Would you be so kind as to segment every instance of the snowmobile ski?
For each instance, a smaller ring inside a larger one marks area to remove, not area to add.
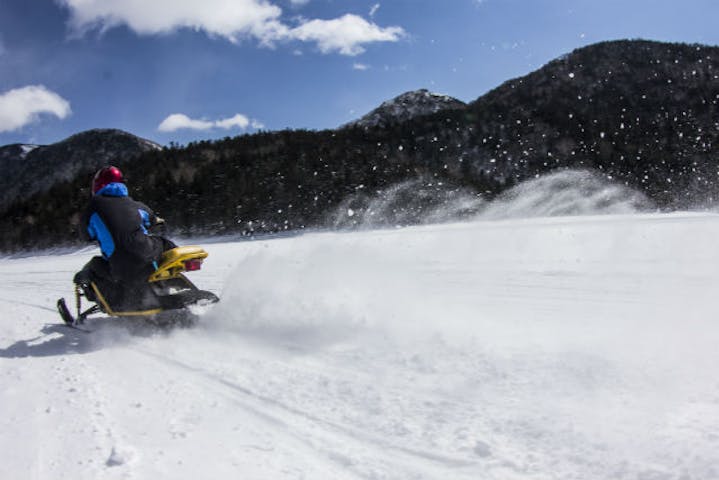
[[[92,331],[78,326],[78,321],[73,317],[68,308],[65,302],[64,298],[60,298],[57,302],[57,307],[61,317],[63,320],[63,326],[86,333],[92,333]]]
[[[57,302],[57,308],[60,315],[64,322],[68,326],[75,326],[76,322],[75,318],[71,314],[67,306],[64,298],[60,298]]]

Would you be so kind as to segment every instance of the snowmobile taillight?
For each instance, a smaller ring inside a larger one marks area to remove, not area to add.
[[[191,260],[186,260],[184,263],[186,271],[194,271],[199,270],[201,269],[202,259],[189,259]]]

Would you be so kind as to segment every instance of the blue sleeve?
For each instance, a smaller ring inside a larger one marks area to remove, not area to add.
[[[152,226],[151,217],[151,216],[146,210],[142,209],[138,209],[141,219],[141,224],[146,234],[148,229]]]
[[[99,241],[101,250],[103,254],[106,258],[110,258],[115,250],[115,244],[111,234],[107,227],[101,218],[96,212],[91,216],[88,228],[88,233]]]
[[[94,227],[92,223],[89,223],[86,228],[89,240],[96,240],[97,238],[97,234]]]

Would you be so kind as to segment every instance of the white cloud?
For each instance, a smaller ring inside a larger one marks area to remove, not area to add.
[[[360,63],[354,63],[352,68],[355,70],[357,70],[364,71],[369,69],[370,67],[369,65]]]
[[[0,95],[0,132],[5,132],[17,130],[30,123],[37,120],[40,115],[45,114],[53,115],[60,119],[64,119],[72,113],[69,102],[57,94],[40,85],[36,85],[10,90]]]
[[[369,14],[370,17],[374,17],[374,16],[380,7],[380,5],[378,2],[371,7]]]
[[[226,119],[220,120],[215,122],[215,125],[220,128],[226,129],[230,129],[234,127],[245,129],[250,125],[250,120],[245,116],[241,114],[237,114],[232,117]]]
[[[79,34],[93,28],[109,29],[124,24],[140,35],[164,34],[183,28],[206,31],[206,33],[223,37],[235,43],[240,37],[249,36],[257,38],[261,41],[271,41],[287,29],[278,22],[282,9],[263,0],[72,0],[55,0],[66,7],[71,11],[70,24]]]
[[[301,19],[299,25],[293,27],[281,21],[282,9],[267,0],[54,0],[70,10],[70,24],[75,33],[80,34],[96,28],[104,31],[124,24],[140,35],[156,35],[170,33],[180,29],[192,29],[236,43],[245,38],[254,38],[265,46],[273,46],[278,42],[296,40],[306,42],[316,42],[323,53],[338,52],[345,55],[356,55],[363,52],[365,43],[396,41],[404,35],[404,30],[399,26],[383,28],[358,16],[349,14],[332,20]],[[295,4],[305,4],[307,0],[291,0]]]
[[[246,129],[250,126],[255,129],[260,129],[265,127],[259,121],[249,118],[244,115],[238,113],[231,117],[213,121],[201,119],[193,119],[184,114],[178,113],[170,115],[163,120],[158,127],[158,130],[164,132],[172,132],[183,129],[198,130],[202,131],[217,128],[228,130],[233,128]]]
[[[295,6],[303,6],[310,2],[308,1],[310,0],[290,0],[290,3]]]
[[[203,130],[210,130],[213,126],[213,122],[201,120],[194,120],[184,114],[175,113],[170,115],[163,120],[158,127],[158,130],[164,132],[171,132],[182,129]]]
[[[398,41],[405,33],[401,27],[392,27],[382,28],[373,23],[368,22],[361,17],[349,13],[339,18],[331,20],[310,20],[288,32],[291,37],[303,41],[316,41],[322,53],[328,53],[336,51],[342,54],[354,56],[364,52],[363,44],[374,42]]]

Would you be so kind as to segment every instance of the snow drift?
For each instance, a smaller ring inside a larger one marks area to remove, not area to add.
[[[654,210],[652,202],[642,193],[596,172],[585,170],[561,170],[556,172],[523,182],[490,201],[486,201],[481,195],[470,190],[435,178],[425,177],[401,183],[377,192],[366,192],[362,189],[345,199],[332,215],[328,223],[334,228],[348,228],[371,229],[422,224],[432,224],[475,219],[479,220],[608,214],[624,214]]]
[[[626,214],[652,210],[653,204],[643,193],[589,170],[563,170],[558,172],[540,177],[520,184],[501,195],[481,212],[481,218],[486,219],[521,218],[609,214]]]

